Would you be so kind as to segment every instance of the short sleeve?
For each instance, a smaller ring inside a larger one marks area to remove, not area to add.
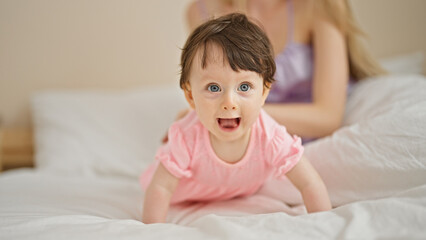
[[[184,177],[188,178],[192,176],[192,172],[190,168],[191,156],[188,148],[184,138],[181,131],[178,126],[175,124],[169,128],[168,137],[168,142],[164,145],[159,148],[156,154],[155,159],[163,164],[164,167],[173,175],[178,178]]]
[[[270,163],[274,169],[274,177],[280,179],[285,178],[285,174],[289,171],[298,163],[302,156],[304,149],[300,137],[296,136],[291,136],[286,130],[284,126],[279,126],[276,130],[267,150],[269,154],[269,159]]]

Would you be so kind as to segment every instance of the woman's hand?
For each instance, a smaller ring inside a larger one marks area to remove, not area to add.
[[[189,113],[190,109],[188,108],[186,109],[180,110],[177,115],[175,119],[175,121],[182,119],[184,117]],[[168,134],[166,133],[164,137],[162,139],[162,143],[164,144],[168,142]]]

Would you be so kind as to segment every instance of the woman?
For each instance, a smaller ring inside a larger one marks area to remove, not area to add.
[[[231,12],[239,11],[244,13],[261,25],[273,45],[277,70],[275,77],[276,81],[273,85],[264,108],[277,122],[285,126],[290,133],[304,137],[304,142],[329,135],[341,126],[343,118],[347,95],[351,84],[364,78],[384,73],[381,67],[374,61],[360,44],[359,39],[362,33],[354,20],[347,0],[221,0],[198,0],[191,3],[187,10],[187,23],[191,30],[206,20]],[[185,111],[179,115],[185,115]]]

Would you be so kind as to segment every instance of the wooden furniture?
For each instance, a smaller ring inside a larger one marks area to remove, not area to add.
[[[34,167],[33,158],[34,153],[33,140],[33,134],[31,129],[27,128],[0,128],[0,171],[4,171],[9,169],[23,167]]]

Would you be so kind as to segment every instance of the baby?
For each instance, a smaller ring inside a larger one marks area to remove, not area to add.
[[[170,204],[192,201],[216,201],[252,195],[257,192],[264,182],[272,177],[279,178],[288,177],[300,191],[308,212],[322,211],[332,209],[325,185],[319,175],[303,155],[303,148],[299,137],[293,137],[288,134],[285,127],[278,124],[262,109],[271,85],[274,80],[275,66],[271,44],[262,30],[256,25],[248,20],[245,15],[234,13],[206,22],[193,31],[184,46],[181,58],[181,72],[180,85],[192,110],[183,118],[171,125],[168,134],[168,143],[160,147],[155,157],[156,161],[142,174],[140,180],[145,192],[143,223],[154,223],[165,222],[168,210]]]

